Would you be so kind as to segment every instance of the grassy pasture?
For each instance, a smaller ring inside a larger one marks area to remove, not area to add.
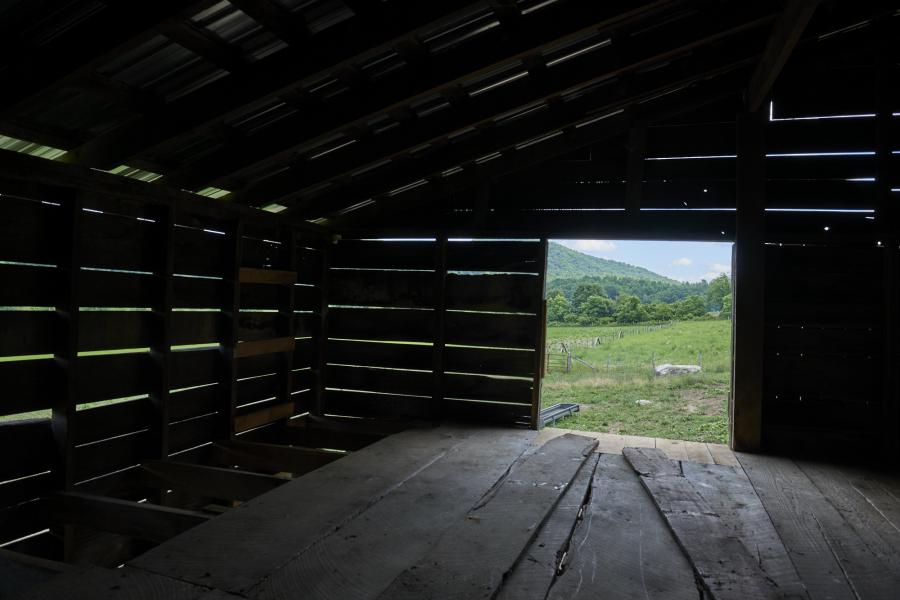
[[[594,370],[575,361],[569,374],[557,367],[563,361],[553,358],[542,388],[542,405],[547,406],[561,402],[571,402],[583,405],[579,413],[558,422],[558,426],[581,430],[707,442],[727,442],[727,400],[730,382],[731,321],[694,321],[677,323],[648,331],[646,327],[552,327],[547,329],[547,340],[552,352],[559,352],[557,342],[567,342],[574,355],[593,366]],[[703,373],[692,375],[655,377],[652,363],[696,364],[701,353]],[[603,341],[597,346],[578,345],[600,337]]]

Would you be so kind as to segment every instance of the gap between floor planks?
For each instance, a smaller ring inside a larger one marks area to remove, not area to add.
[[[569,433],[590,437],[598,440],[597,452],[611,454],[622,454],[624,447],[657,448],[663,450],[670,459],[693,462],[701,464],[717,464],[737,467],[739,463],[731,450],[724,444],[707,443],[627,435],[611,434],[551,427],[545,427],[540,432],[534,445],[541,445],[553,438]]]

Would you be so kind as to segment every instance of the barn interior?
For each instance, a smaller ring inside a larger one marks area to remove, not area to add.
[[[574,0],[3,0],[0,11],[0,598],[254,598],[894,598],[900,585],[900,324],[900,156],[900,6],[895,2],[674,0],[593,2]],[[687,449],[542,429],[539,416],[545,328],[545,265],[549,238],[733,241],[733,366],[728,448]]]

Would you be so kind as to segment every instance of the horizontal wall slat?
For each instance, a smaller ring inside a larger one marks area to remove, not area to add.
[[[236,381],[236,402],[238,406],[245,404],[279,396],[282,388],[282,380],[277,373],[240,381]]]
[[[182,345],[212,343],[220,341],[222,335],[221,330],[224,317],[222,313],[214,312],[176,312],[171,313],[171,337],[173,345]]]
[[[60,274],[59,269],[53,268],[0,264],[0,306],[55,306],[58,299]]]
[[[158,253],[155,224],[131,218],[108,214],[97,214],[86,211],[81,221],[80,259],[82,266],[154,272],[158,272]]]
[[[446,336],[445,341],[449,344],[482,346],[508,348],[534,348],[536,344],[537,327],[535,325],[536,316],[522,315],[509,315],[486,313],[469,313],[448,311],[445,316]]]
[[[528,377],[534,374],[534,355],[533,351],[472,348],[460,348],[451,346],[444,349],[443,354],[445,371],[462,373],[471,373]]]
[[[84,270],[80,272],[81,281],[79,288],[80,292],[79,305],[87,307],[150,307],[154,305],[161,285],[159,279],[154,276],[119,272]]]
[[[151,456],[151,435],[146,432],[141,432],[87,445],[76,447],[74,453],[74,477],[76,482],[82,481],[129,467],[137,464]]]
[[[218,411],[224,404],[223,392],[219,385],[212,385],[178,392],[170,394],[169,405],[169,417],[170,423],[175,423],[183,420]]]
[[[340,364],[379,367],[386,367],[427,370],[432,368],[433,362],[433,349],[432,345],[391,344],[371,342],[328,340],[326,346],[326,352],[327,362]]]
[[[0,311],[0,356],[10,356],[44,354],[52,354],[56,349],[56,340],[55,335],[60,324],[59,317],[55,312],[9,311]]]
[[[61,222],[63,211],[61,207],[4,195],[3,200],[3,209],[0,213],[0,260],[54,265],[58,264],[59,248],[52,240],[59,239]],[[0,188],[0,194],[5,192]]]
[[[532,381],[523,379],[509,379],[472,375],[445,374],[444,381],[444,392],[446,397],[473,400],[488,400],[502,402],[527,403],[531,402],[532,386]]]
[[[223,266],[226,262],[229,240],[227,236],[210,233],[197,229],[182,227],[175,227],[174,232],[174,253],[173,272],[179,274],[185,274],[207,276],[223,276]]]
[[[402,309],[392,310],[337,308],[332,308],[329,312],[329,337],[352,339],[395,341],[415,341],[430,342],[433,338],[434,318],[433,311],[423,310],[408,310]]]
[[[539,278],[534,275],[508,275],[502,274],[480,275],[470,275],[448,274],[446,278],[446,309],[536,313],[541,300]]]
[[[157,377],[159,369],[157,364],[148,352],[119,355],[79,357],[77,370],[79,395],[77,399],[79,404],[96,401],[148,393]]]
[[[431,398],[422,398],[396,395],[328,390],[325,395],[324,412],[328,414],[375,418],[382,417],[426,418],[433,415],[435,407]]]
[[[79,313],[79,351],[97,351],[130,348],[148,347],[152,344],[154,335],[158,330],[155,326],[156,317],[151,312],[132,312],[90,311]]]
[[[15,362],[6,362],[0,363],[0,379],[3,383],[4,388],[2,398],[0,402],[0,415],[8,415],[45,409],[49,408],[61,392],[64,373],[60,365],[53,359],[43,359]]]
[[[494,422],[506,424],[518,423],[527,424],[530,420],[530,406],[505,403],[471,402],[449,400],[444,403],[444,415],[449,418],[472,421],[485,422]]]
[[[217,439],[217,429],[219,421],[219,415],[210,415],[172,424],[169,429],[169,446],[170,454],[182,451]]]
[[[400,308],[428,308],[434,305],[434,274],[429,272],[357,270],[332,269],[329,273],[329,303],[335,305],[368,306],[386,306]]]
[[[238,338],[242,341],[250,341],[263,340],[282,337],[288,333],[288,329],[285,317],[277,313],[271,313],[241,312],[238,318]]]
[[[74,432],[76,444],[83,444],[148,429],[153,415],[152,407],[149,400],[142,399],[81,410],[76,412]]]
[[[330,261],[331,267],[350,268],[403,269],[434,269],[434,241],[378,241],[356,240],[342,240],[333,247]]]
[[[485,271],[535,273],[539,270],[539,244],[535,242],[474,242],[448,242],[447,247],[447,270],[452,271]]]
[[[175,276],[172,280],[172,308],[197,308],[216,309],[223,305],[226,284],[221,280],[217,280],[189,277]]]
[[[176,389],[211,383],[217,381],[222,360],[222,355],[220,349],[187,350],[174,351],[170,355],[170,373],[169,377],[171,388]]]
[[[328,365],[326,371],[326,387],[333,388],[370,391],[387,393],[431,396],[433,388],[433,375],[429,372],[376,369],[361,367],[348,367],[336,365]]]
[[[55,463],[55,443],[52,436],[49,419],[0,423],[0,455],[7,457],[15,457],[15,460],[6,460],[0,461],[0,481],[5,481],[39,473],[51,469]]]

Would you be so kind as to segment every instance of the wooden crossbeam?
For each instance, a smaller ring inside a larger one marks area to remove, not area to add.
[[[141,465],[138,475],[139,480],[147,486],[170,488],[204,497],[218,498],[224,500],[245,501],[277,488],[288,480],[282,478],[240,470],[171,461],[150,461]]]
[[[239,283],[262,284],[285,285],[292,285],[297,282],[297,273],[293,271],[241,267],[239,274]]]
[[[53,494],[44,500],[46,514],[50,522],[61,525],[75,525],[128,536],[138,539],[160,543],[208,520],[207,516],[198,512],[75,492]]]
[[[224,440],[212,444],[220,464],[235,465],[244,469],[257,470],[274,473],[286,472],[298,476],[316,469],[344,457],[343,453],[257,442],[249,442],[229,440]]]
[[[436,91],[453,92],[474,73],[491,71],[503,64],[512,66],[541,56],[545,51],[587,36],[647,19],[669,5],[676,6],[677,2],[667,1],[640,8],[625,14],[610,14],[612,8],[591,3],[570,4],[550,9],[553,15],[528,22],[516,30],[517,35],[499,39],[490,36],[472,41],[463,48],[436,56],[422,55],[412,63],[413,76],[406,70],[384,77],[366,89],[363,103],[355,93],[335,98],[327,104],[281,119],[277,126],[223,148],[168,176],[166,181],[192,188],[223,179],[240,179],[241,173],[258,170],[263,164],[294,161],[297,148],[318,139],[326,140],[342,133],[365,127],[380,114],[390,114],[433,95]],[[405,55],[414,54],[422,45],[403,43],[396,50]],[[414,122],[405,128],[413,133],[421,124]],[[319,165],[312,171],[316,177],[321,178]],[[579,26],[586,21],[596,21],[589,26]],[[392,131],[390,137],[399,137]],[[515,98],[521,101],[521,93]]]
[[[126,161],[143,151],[175,138],[244,114],[249,110],[281,96],[288,95],[305,82],[311,82],[325,77],[343,64],[351,64],[388,51],[403,39],[412,38],[437,26],[448,11],[446,3],[428,3],[411,0],[395,0],[399,10],[407,18],[392,22],[379,30],[369,30],[359,19],[351,18],[315,35],[314,48],[290,46],[255,62],[252,69],[242,70],[204,86],[196,92],[173,102],[158,110],[94,138],[76,151],[73,158],[85,165],[108,168]]]
[[[237,344],[234,351],[234,358],[242,358],[282,352],[289,352],[294,349],[296,342],[293,337],[272,338],[274,339],[250,341],[242,341]]]
[[[307,42],[310,34],[308,29],[300,21],[297,17],[280,4],[272,0],[234,0],[230,2],[246,14],[276,35],[288,44],[296,44]]]
[[[817,7],[819,0],[788,0],[774,25],[762,57],[751,78],[747,93],[747,105],[749,113],[757,111],[767,96],[785,63],[792,52]]]

